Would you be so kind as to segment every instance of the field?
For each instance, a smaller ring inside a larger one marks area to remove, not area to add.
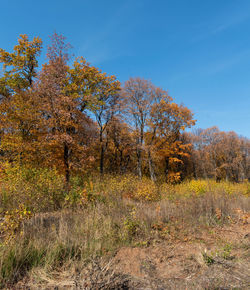
[[[249,219],[250,205],[249,201],[250,183],[246,181],[241,183],[217,182],[210,180],[191,180],[178,184],[155,183],[144,177],[141,181],[132,175],[120,176],[105,175],[101,180],[99,176],[86,178],[76,177],[72,179],[70,189],[65,191],[63,177],[54,170],[39,170],[24,168],[8,168],[2,176],[0,188],[1,209],[0,286],[5,289],[46,289],[183,289],[247,289],[249,282],[249,246],[250,232]]]

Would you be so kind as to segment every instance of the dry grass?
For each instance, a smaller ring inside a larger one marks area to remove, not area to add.
[[[57,273],[66,272],[74,278],[85,269],[88,262],[107,256],[112,256],[121,246],[148,246],[160,241],[185,241],[198,233],[228,224],[247,223],[249,217],[250,205],[248,201],[249,183],[241,184],[217,184],[212,181],[193,181],[174,186],[168,185],[153,185],[152,192],[152,198],[149,198],[151,181],[143,180],[145,184],[131,177],[112,179],[108,183],[108,177],[102,182],[95,180],[90,181],[84,190],[85,197],[89,198],[89,202],[80,203],[79,206],[69,207],[53,212],[36,214],[30,219],[24,220],[18,228],[13,239],[6,244],[2,243],[0,249],[0,285],[6,288],[27,277],[34,283],[50,283],[49,280],[55,280]],[[113,273],[113,278],[117,280],[118,276]],[[125,275],[122,280],[127,281]]]

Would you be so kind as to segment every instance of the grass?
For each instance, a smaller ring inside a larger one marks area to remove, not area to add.
[[[119,248],[126,245],[137,246],[146,246],[158,240],[186,239],[194,233],[201,230],[238,222],[250,209],[248,200],[249,192],[249,183],[236,184],[201,180],[191,180],[178,185],[160,184],[154,184],[146,178],[141,181],[132,176],[119,177],[105,176],[101,182],[99,178],[93,178],[87,182],[82,182],[77,178],[72,185],[72,192],[58,198],[59,205],[56,210],[51,206],[48,194],[49,189],[43,188],[49,202],[47,213],[43,202],[40,211],[36,200],[33,207],[29,205],[33,212],[31,216],[23,215],[23,210],[12,217],[21,221],[15,226],[11,226],[2,228],[2,243],[0,249],[0,284],[2,288],[10,287],[27,275],[35,277],[40,270],[49,275],[56,272],[66,270],[75,273],[81,271],[88,260],[97,257],[111,255]],[[33,183],[36,177],[34,176],[28,180],[21,178],[16,181],[16,186],[12,185],[8,193],[6,184],[2,184],[5,198],[12,196],[12,206],[18,204],[17,200],[13,201],[15,190],[12,188],[19,188],[20,184],[25,183],[29,193],[38,186]],[[53,199],[58,197],[52,183],[48,183],[53,193]],[[11,212],[10,206],[5,204],[6,208],[2,208],[2,212]],[[10,231],[10,237],[8,240],[3,230]],[[203,256],[207,263],[211,263],[210,256]],[[223,254],[229,255],[229,248],[223,250]],[[55,187],[63,191],[57,180]],[[33,195],[39,195],[42,193],[34,191]],[[54,179],[49,172],[50,180]],[[39,180],[45,186],[46,182]],[[21,195],[26,194],[22,190]]]

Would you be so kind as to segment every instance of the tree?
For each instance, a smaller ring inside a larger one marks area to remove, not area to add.
[[[146,80],[139,78],[131,78],[127,81],[126,81],[123,89],[123,93],[127,107],[126,107],[128,118],[130,123],[134,129],[136,142],[137,169],[137,173],[140,178],[142,178],[142,158],[144,142],[146,126],[148,116],[150,111],[152,100],[152,87],[153,87],[152,83]]]
[[[20,37],[18,40],[18,44],[14,48],[14,52],[10,53],[0,48],[0,62],[3,63],[3,68],[4,74],[0,81],[1,83],[0,94],[6,97],[15,95],[15,93],[19,93],[20,91],[25,90],[32,87],[33,82],[37,75],[38,60],[37,59],[40,54],[42,46],[42,42],[40,38],[36,37],[30,42],[27,35],[20,35]]]
[[[150,175],[152,180],[155,180],[154,167],[152,157],[152,151],[154,151],[165,160],[165,175],[168,176],[170,166],[172,165],[182,163],[181,155],[187,157],[190,144],[183,144],[181,141],[181,132],[195,124],[195,120],[193,120],[193,113],[186,107],[174,103],[172,98],[168,96],[167,92],[162,90],[159,88],[155,88],[155,102],[152,104],[150,112],[150,117],[148,121],[148,125],[149,129],[147,135],[147,139],[148,155]],[[177,176],[181,176],[179,172]]]
[[[204,130],[200,129],[191,134],[190,134],[194,147],[192,154],[192,158],[194,166],[195,177],[215,178],[218,181],[225,179],[237,182],[249,177],[249,139],[239,137],[235,132],[222,132],[216,127],[212,127]]]
[[[100,160],[100,174],[103,174],[104,170],[104,155],[107,148],[107,140],[105,144],[105,135],[107,127],[119,110],[120,103],[119,102],[119,98],[120,82],[118,82],[114,76],[106,76],[106,74],[101,72],[97,70],[95,77],[96,82],[94,87],[95,89],[95,106],[92,107],[92,111],[94,115],[99,128]]]
[[[100,173],[103,174],[104,168],[104,156],[107,146],[105,139],[106,129],[109,123],[117,112],[119,107],[119,100],[120,82],[116,80],[115,76],[109,76],[97,68],[87,63],[85,59],[81,57],[74,62],[73,69],[70,70],[72,81],[78,89],[77,88],[77,93],[80,99],[80,110],[83,111],[86,109],[90,114],[95,117],[96,122],[99,129],[99,139]]]
[[[40,141],[42,156],[45,157],[46,163],[56,165],[58,169],[64,171],[66,188],[69,188],[70,172],[75,169],[82,167],[87,160],[86,150],[87,150],[86,144],[88,139],[87,134],[86,125],[91,123],[84,110],[89,100],[88,93],[82,83],[86,75],[78,73],[79,66],[75,63],[73,69],[70,69],[67,63],[69,59],[68,51],[69,45],[65,43],[65,38],[55,33],[52,37],[52,44],[48,49],[48,63],[44,64],[36,88],[36,95],[40,104],[40,113],[41,117],[40,132],[41,137]]]
[[[114,117],[107,127],[107,137],[109,141],[108,143],[109,157],[109,167],[111,172],[118,172],[121,174],[125,173],[128,169],[128,167],[131,162],[131,158],[134,150],[133,146],[133,142],[132,133],[130,129],[126,123],[122,121],[120,117]]]
[[[3,65],[3,75],[0,79],[0,93],[1,97],[0,106],[0,114],[1,116],[0,129],[2,133],[1,145],[1,149],[5,152],[5,156],[10,160],[17,159],[20,161],[30,157],[35,148],[36,138],[34,132],[37,126],[36,104],[33,99],[32,87],[37,76],[38,59],[37,59],[41,51],[42,43],[41,39],[36,37],[30,42],[27,35],[21,35],[18,40],[18,44],[14,47],[14,52],[10,53],[0,48],[0,61]]]

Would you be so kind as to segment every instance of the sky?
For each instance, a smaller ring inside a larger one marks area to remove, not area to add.
[[[221,131],[234,131],[240,135],[250,138],[250,0],[212,0],[206,1],[194,0],[23,0],[0,0],[0,47],[11,52],[20,34],[26,34],[31,38],[38,36],[42,38],[44,47],[41,62],[45,60],[45,49],[49,43],[49,36],[56,32],[64,35],[73,47],[72,52],[76,56],[83,56],[87,61],[111,75],[115,75],[122,83],[131,77],[139,77],[150,80],[156,85],[168,91],[169,95],[173,97],[176,103],[183,104],[193,111],[194,117],[197,121],[196,127],[203,128],[218,126]]]

